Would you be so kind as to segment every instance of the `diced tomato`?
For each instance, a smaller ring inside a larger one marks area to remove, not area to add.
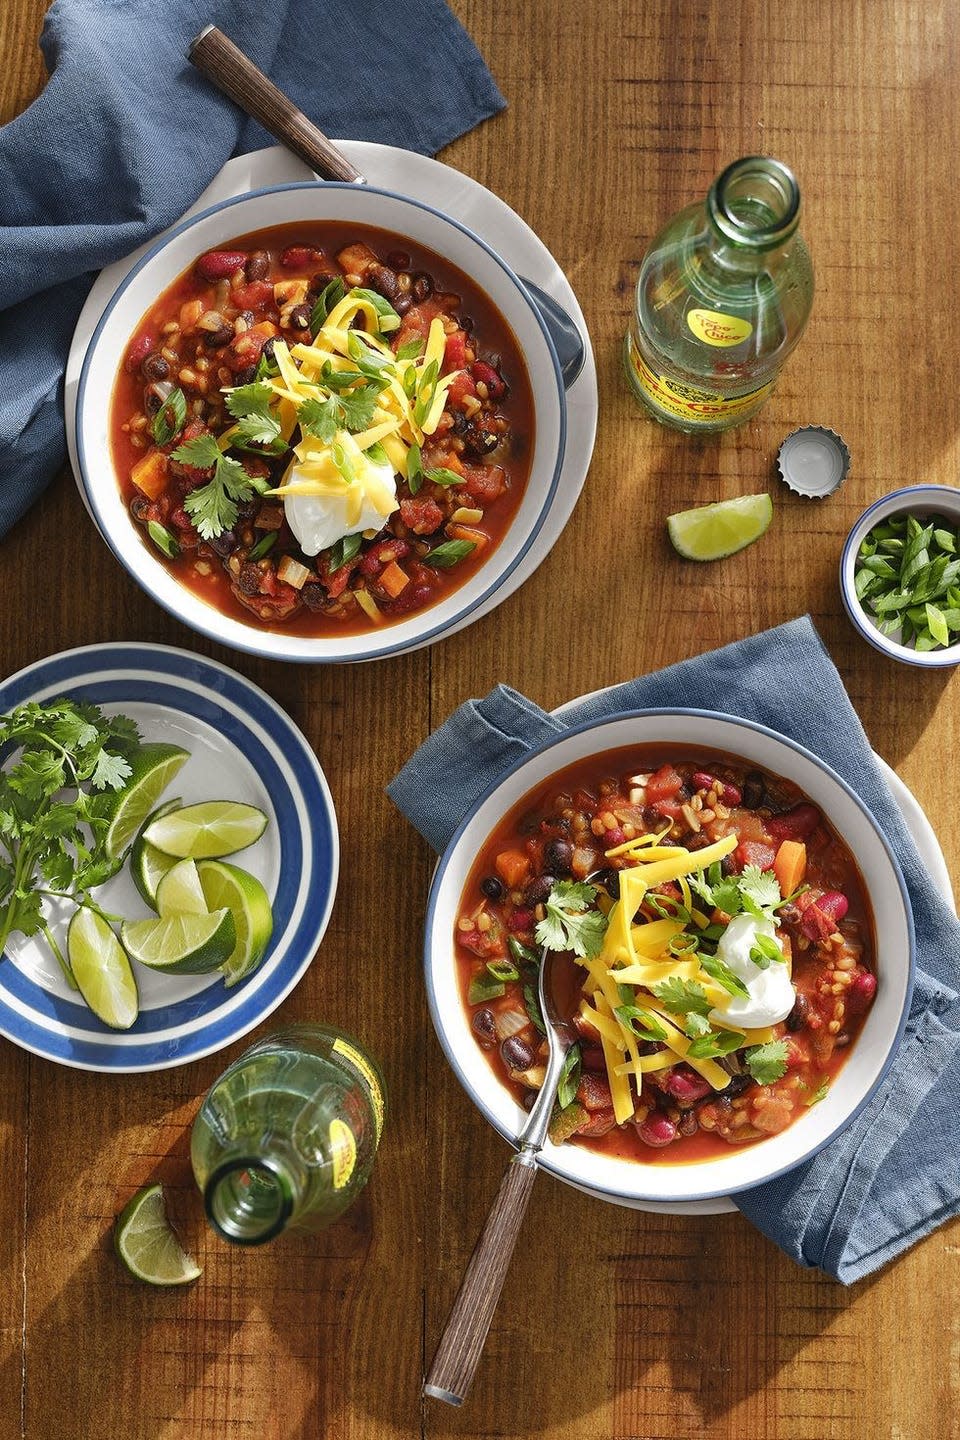
[[[772,869],[776,856],[776,850],[771,846],[758,841],[746,840],[740,842],[733,853],[734,864],[740,871],[750,865],[756,866],[762,871]]]
[[[683,779],[672,766],[667,762],[651,777],[646,786],[646,795],[648,803],[655,804],[659,801],[671,799],[676,796],[683,786]]]
[[[580,1126],[577,1133],[586,1138],[598,1138],[609,1133],[614,1127],[616,1122],[614,1109],[610,1108],[591,1113],[588,1121]]]
[[[232,292],[232,302],[242,310],[261,311],[273,306],[274,300],[274,292],[273,285],[266,281],[253,281],[239,287]]]
[[[767,818],[765,822],[768,833],[777,841],[788,839],[805,841],[811,836],[821,821],[820,811],[810,803],[802,803],[781,814]]]
[[[609,1084],[606,1078],[592,1071],[585,1071],[581,1076],[575,1098],[589,1111],[594,1111],[608,1109],[612,1106],[612,1097]]]
[[[676,821],[683,818],[682,809],[682,805],[679,801],[673,800],[662,800],[655,803],[652,808],[661,816],[672,821]]]
[[[465,478],[464,488],[472,499],[476,500],[485,506],[498,499],[506,490],[506,478],[504,470],[499,466],[478,466],[467,465],[463,467]]]
[[[450,384],[447,394],[447,407],[462,408],[465,398],[476,396],[476,385],[468,372],[462,370]]]
[[[414,534],[421,535],[434,534],[443,522],[444,514],[439,505],[432,498],[415,498],[403,499],[400,504],[400,516],[402,521]]]
[[[466,363],[466,333],[461,330],[457,330],[446,337],[443,369],[443,373],[462,370]]]

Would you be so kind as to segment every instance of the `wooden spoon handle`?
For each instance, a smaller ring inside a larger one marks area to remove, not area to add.
[[[475,1247],[443,1332],[423,1389],[425,1395],[456,1405],[462,1404],[472,1382],[504,1283],[536,1176],[536,1165],[524,1160],[522,1151],[508,1165],[495,1200]]]
[[[190,45],[188,55],[191,62],[246,113],[254,118],[324,179],[364,183],[364,177],[315,125],[269,80],[224,33],[212,25],[205,28]]]

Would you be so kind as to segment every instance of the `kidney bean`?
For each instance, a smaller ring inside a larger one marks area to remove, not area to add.
[[[422,303],[431,295],[433,288],[433,282],[431,277],[424,272],[417,272],[411,278],[411,286],[410,293],[413,301],[418,304]]]
[[[682,1106],[690,1106],[710,1093],[713,1087],[706,1080],[688,1067],[679,1066],[666,1077],[665,1088]]]
[[[847,991],[847,1005],[851,1014],[858,1015],[863,1013],[869,1006],[875,995],[877,987],[876,977],[871,972],[861,969],[856,972],[852,982]]]
[[[293,245],[285,248],[280,257],[280,263],[283,268],[292,269],[306,268],[317,263],[320,258],[320,253],[315,248],[301,245]]]
[[[776,840],[781,841],[785,839],[798,840],[807,840],[821,822],[821,812],[810,803],[802,803],[785,812],[769,817],[764,823],[769,834]]]
[[[818,902],[811,901],[804,907],[800,923],[800,928],[804,935],[815,942],[824,940],[836,931],[837,923],[833,916],[822,910]]]
[[[124,366],[127,373],[134,373],[146,358],[155,348],[156,343],[154,335],[147,333],[131,343],[125,359]]]
[[[845,895],[836,891],[827,891],[822,894],[816,902],[819,909],[825,914],[837,922],[841,920],[846,916],[848,909],[848,901]]]
[[[604,835],[604,844],[606,848],[610,849],[625,843],[627,837],[622,827],[618,825],[606,831]]]
[[[647,1145],[654,1148],[660,1148],[670,1144],[677,1138],[677,1126],[664,1115],[654,1114],[636,1127],[639,1138]]]
[[[532,930],[535,921],[535,917],[532,909],[525,907],[516,907],[507,921],[508,927],[512,932],[524,933]]]
[[[506,384],[497,371],[485,361],[477,360],[471,365],[471,374],[475,382],[485,384],[490,398],[496,400],[505,395],[507,388]]]
[[[573,857],[573,846],[569,841],[560,838],[550,839],[544,850],[543,857],[544,863],[552,873],[562,876],[570,873]]]
[[[526,888],[524,895],[525,904],[529,906],[534,906],[546,901],[556,881],[555,877],[549,874],[538,877]]]
[[[483,894],[488,898],[494,901],[500,901],[506,892],[502,881],[497,876],[487,876],[481,881],[480,888]]]
[[[203,280],[213,281],[229,277],[245,266],[247,258],[246,252],[219,250],[214,250],[203,255],[196,261],[195,270]]]
[[[797,994],[794,1005],[787,1019],[787,1027],[792,1033],[802,1029],[806,1025],[809,1013],[809,1002],[806,996],[802,994]]]
[[[488,1049],[492,1048],[495,1042],[495,1023],[493,1013],[487,1006],[474,1013],[471,1023],[474,1032],[480,1041],[482,1048]]]
[[[535,1052],[530,1044],[517,1035],[508,1036],[500,1045],[500,1055],[503,1062],[509,1070],[520,1072],[528,1071],[535,1063]]]

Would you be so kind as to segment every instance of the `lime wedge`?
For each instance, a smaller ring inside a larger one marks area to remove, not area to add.
[[[143,832],[153,820],[182,806],[182,799],[175,798],[154,809],[143,823],[131,849],[129,863],[131,876],[140,895],[151,908],[156,909],[156,890],[162,876],[177,862],[175,857],[165,855],[145,841]]]
[[[176,914],[157,919],[124,922],[121,928],[121,940],[129,956],[152,969],[176,973],[205,973],[215,970],[229,958],[236,946],[236,926],[229,909],[219,909],[209,914]]]
[[[170,1286],[194,1281],[201,1273],[201,1269],[183,1249],[167,1217],[161,1184],[151,1184],[141,1189],[128,1203],[117,1218],[115,1233],[115,1249],[124,1266],[134,1277],[154,1285]]]
[[[236,926],[237,942],[234,950],[222,966],[226,987],[230,988],[255,970],[263,958],[273,931],[272,907],[265,888],[257,878],[238,867],[216,860],[203,860],[196,867],[206,904],[212,909],[227,907],[231,912]]]
[[[136,982],[128,959],[116,935],[107,922],[86,906],[76,910],[67,931],[67,949],[70,965],[80,993],[93,1012],[106,1024],[117,1029],[129,1029],[137,1018],[139,1005]]]
[[[746,547],[765,533],[771,521],[773,510],[770,494],[763,493],[745,496],[676,513],[667,518],[667,527],[671,542],[678,553],[686,558],[699,561],[717,560],[733,554]]]
[[[94,804],[95,814],[110,821],[104,841],[107,857],[113,859],[121,855],[134,838],[163,791],[189,758],[189,752],[177,746],[161,742],[151,742],[140,746],[131,759],[131,774],[123,790],[106,792],[96,797]]]
[[[232,801],[207,801],[173,811],[153,821],[144,831],[145,840],[164,853],[182,858],[216,858],[234,853],[252,844],[262,835],[267,823],[267,816],[254,806]]]
[[[171,868],[161,877],[156,890],[156,907],[161,918],[181,914],[206,915],[212,907],[207,905],[201,885],[196,862],[190,858],[174,862]]]

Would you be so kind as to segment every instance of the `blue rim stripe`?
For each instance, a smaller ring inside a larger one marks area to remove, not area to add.
[[[434,871],[428,902],[424,936],[424,974],[432,1023],[449,1064],[474,1105],[505,1140],[514,1145],[517,1139],[467,1083],[456,1053],[442,1026],[430,959],[436,909],[445,876],[459,842],[473,818],[502,785],[538,757],[579,734],[594,730],[598,735],[597,754],[605,748],[599,736],[606,727],[626,721],[653,718],[698,718],[728,722],[774,740],[804,757],[835,782],[860,811],[887,855],[898,885],[908,933],[908,970],[903,1006],[889,1051],[877,1076],[859,1103],[827,1136],[796,1159],[769,1174],[760,1182],[727,1185],[694,1193],[642,1195],[631,1195],[629,1199],[669,1204],[723,1198],[774,1180],[813,1158],[856,1119],[882,1084],[897,1054],[908,1018],[916,971],[915,928],[908,890],[895,853],[865,803],[845,780],[816,755],[797,742],[760,723],[719,712],[698,709],[658,708],[615,712],[599,720],[591,719],[565,729],[564,733],[532,750],[502,773],[472,805],[448,843]],[[599,1195],[619,1202],[623,1197],[616,1189],[578,1178],[570,1183],[588,1186]],[[572,1178],[543,1151],[538,1158],[538,1166],[566,1182]]]
[[[171,1005],[144,1011],[130,1031],[118,1036],[75,1002],[47,992],[11,962],[0,970],[0,1032],[30,1051],[74,1066],[104,1070],[146,1070],[185,1062],[215,1050],[250,1030],[283,1000],[311,961],[328,922],[336,887],[339,859],[335,812],[323,772],[303,735],[275,702],[245,679],[221,664],[171,647],[115,644],[71,650],[26,668],[0,685],[0,704],[5,710],[27,699],[71,690],[99,703],[148,703],[176,709],[208,724],[239,750],[263,781],[273,805],[278,835],[279,877],[274,905],[275,933],[266,959],[250,979],[227,992],[218,980],[198,994]],[[79,1037],[48,1026],[74,1028],[81,1019],[83,1034]],[[145,1030],[142,1044],[135,1039],[140,1026]],[[143,680],[144,672],[164,678]]]
[[[360,193],[382,195],[432,215],[466,235],[492,259],[515,288],[540,331],[552,365],[559,406],[559,436],[554,471],[535,522],[516,555],[482,594],[434,628],[356,656],[286,656],[276,649],[284,637],[271,631],[262,643],[240,639],[223,640],[221,614],[211,606],[209,624],[187,618],[172,604],[155,594],[143,575],[128,565],[107,530],[94,485],[90,482],[85,450],[83,411],[90,366],[104,327],[134,278],[176,237],[214,215],[254,198],[292,191],[316,192],[317,182],[292,182],[282,185],[258,188],[220,202],[166,231],[136,263],[114,293],[99,320],[85,353],[78,385],[76,407],[76,447],[80,476],[98,531],[124,569],[161,606],[191,628],[233,648],[267,658],[303,663],[359,663],[391,656],[437,639],[486,602],[516,569],[534,543],[552,507],[559,482],[565,452],[567,423],[566,394],[555,346],[539,310],[516,273],[478,234],[434,207],[389,190],[365,185]],[[323,182],[323,192],[334,190],[358,193],[356,185],[339,182]]]

